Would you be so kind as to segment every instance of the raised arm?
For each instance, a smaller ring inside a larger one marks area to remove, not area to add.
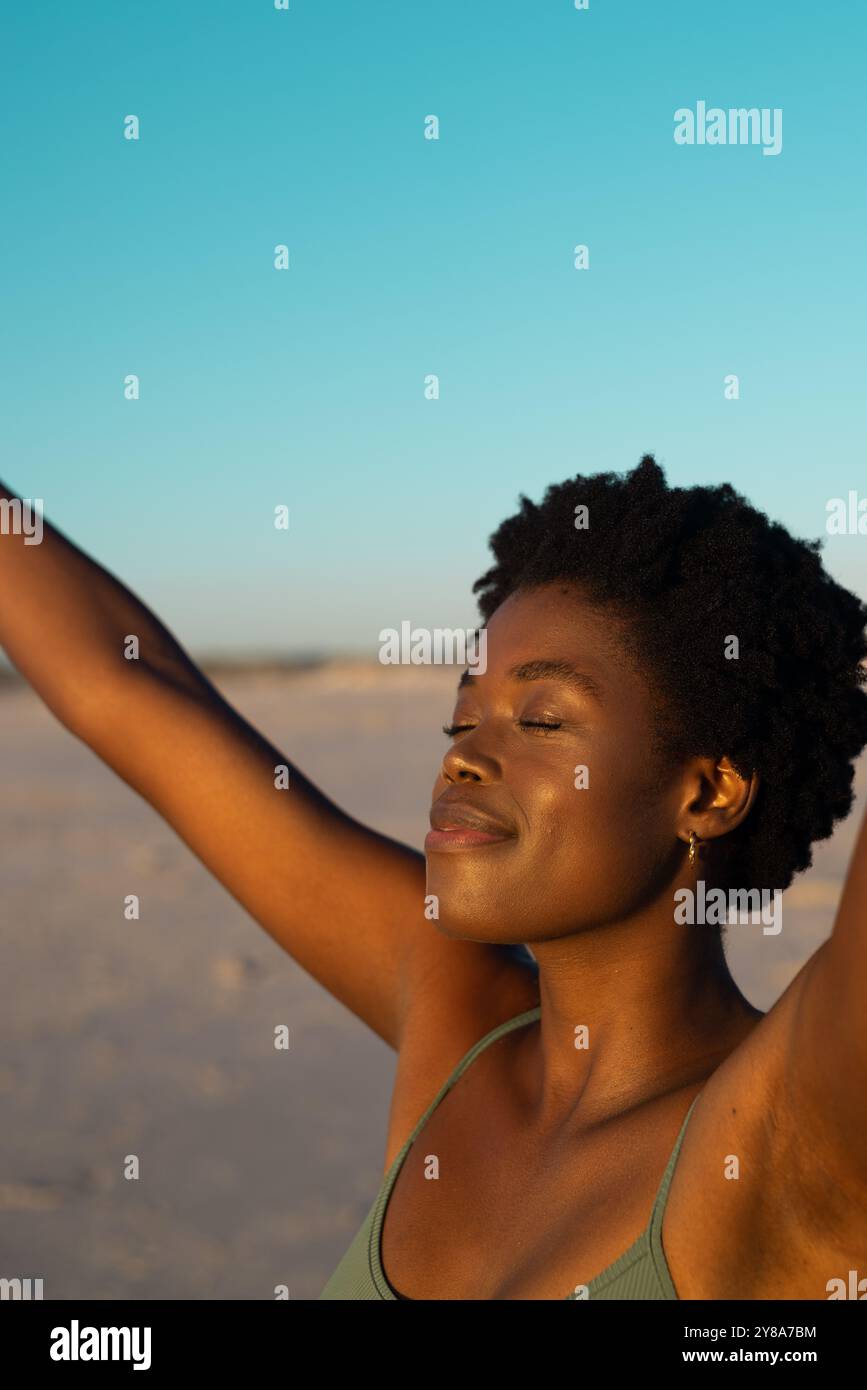
[[[740,1236],[730,1253],[735,1269],[743,1258],[743,1233],[748,1231],[765,1253],[750,1274],[785,1292],[771,1296],[820,1297],[831,1279],[846,1278],[854,1267],[865,1277],[867,1253],[867,816],[862,822],[831,935],[812,955],[745,1044],[726,1097],[717,1099],[722,1119],[711,1134],[709,1174],[715,1172],[720,1153],[739,1152],[745,1159],[741,1225],[731,1219],[739,1199],[734,1190],[719,1205],[718,1217]]]
[[[514,974],[514,961],[495,947],[449,941],[424,916],[425,873],[422,855],[364,826],[340,810],[226,702],[153,613],[112,576],[45,521],[41,542],[33,545],[15,524],[16,497],[0,485],[0,641],[9,657],[61,722],[157,809],[223,885],[296,961],[390,1045],[399,1048],[407,1010],[418,988],[450,990],[457,1008],[490,994],[501,976]],[[132,634],[139,640],[139,659],[125,659],[125,640]],[[289,766],[288,789],[274,785],[277,765]]]
[[[867,812],[862,819],[830,938],[820,947],[809,964],[792,1036],[791,1084],[805,1115],[804,1134],[817,1134],[827,1169],[846,1186],[860,1191],[863,1200],[862,1228],[867,1239]]]

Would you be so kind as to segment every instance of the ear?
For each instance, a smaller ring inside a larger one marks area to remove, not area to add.
[[[756,771],[744,776],[736,770],[727,755],[721,758],[697,758],[691,763],[687,797],[682,808],[679,838],[688,841],[691,829],[703,840],[712,840],[731,832],[746,818],[757,796],[761,779]]]

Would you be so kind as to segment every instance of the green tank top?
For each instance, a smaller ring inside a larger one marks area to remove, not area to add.
[[[542,1007],[536,1006],[494,1028],[469,1050],[442,1087],[395,1158],[361,1227],[320,1295],[325,1300],[399,1301],[404,1298],[389,1284],[382,1266],[380,1252],[382,1227],[390,1194],[407,1153],[436,1107],[466,1069],[483,1050],[509,1031],[533,1022],[540,1017]],[[688,1109],[658,1189],[646,1229],[627,1250],[586,1286],[579,1285],[565,1296],[566,1300],[594,1299],[603,1300],[678,1300],[662,1246],[662,1224],[669,1189],[687,1125],[698,1095]]]

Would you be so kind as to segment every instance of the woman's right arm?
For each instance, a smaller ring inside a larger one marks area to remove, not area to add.
[[[447,1027],[451,1001],[460,1016],[475,1006],[481,1020],[496,1004],[497,983],[513,978],[514,962],[496,947],[449,940],[424,917],[425,871],[421,854],[360,824],[337,807],[224,700],[153,613],[111,575],[44,520],[41,544],[30,544],[10,527],[8,509],[16,496],[0,486],[0,645],[60,721],[156,808],[221,883],[295,960],[390,1045],[398,1049],[410,1004],[419,990],[440,992],[433,1010]],[[288,790],[275,787],[276,766],[289,766]],[[138,637],[138,660],[124,657],[129,637]]]

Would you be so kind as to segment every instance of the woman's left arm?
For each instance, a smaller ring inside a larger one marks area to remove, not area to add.
[[[806,1143],[828,1175],[836,1178],[845,1189],[862,1192],[867,1207],[867,812],[860,827],[830,938],[818,949],[808,966],[789,1034],[790,1057],[786,1058],[784,1072],[789,1093],[802,1117]]]

